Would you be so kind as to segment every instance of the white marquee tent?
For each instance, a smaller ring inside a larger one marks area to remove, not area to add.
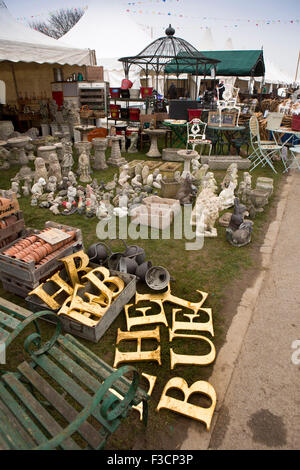
[[[103,66],[105,73],[105,80],[109,81],[112,87],[119,87],[124,76],[122,63],[117,60],[124,56],[136,55],[152,41],[149,35],[145,32],[132,20],[128,14],[120,9],[120,3],[115,0],[111,0],[107,2],[97,2],[94,0],[89,2],[88,8],[84,15],[72,29],[58,41],[69,45],[73,47],[93,47],[96,52],[97,64]],[[137,82],[139,74],[133,68],[130,72],[130,78],[134,83],[134,87],[140,87]]]
[[[9,12],[4,2],[0,0],[0,61],[23,62],[52,63],[75,65],[94,65],[94,56],[93,51],[86,49],[81,49],[73,48],[68,45],[58,41],[28,27],[16,21]]]

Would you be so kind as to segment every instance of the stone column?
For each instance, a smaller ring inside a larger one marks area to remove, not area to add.
[[[105,138],[95,138],[91,140],[94,148],[95,153],[94,154],[94,160],[93,169],[96,170],[104,170],[108,168],[108,167],[106,163],[106,159],[105,152],[107,148],[107,139]]]
[[[112,144],[111,151],[111,155],[107,162],[111,165],[113,166],[117,166],[119,167],[127,163],[127,161],[121,156],[120,143],[120,137],[119,135],[110,137]]]

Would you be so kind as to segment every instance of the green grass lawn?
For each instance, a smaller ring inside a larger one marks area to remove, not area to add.
[[[268,168],[258,168],[252,172],[252,188],[258,176],[274,177],[274,193],[267,208],[255,218],[251,244],[241,248],[232,247],[225,239],[225,229],[216,223],[218,238],[205,239],[204,247],[199,251],[185,251],[185,240],[164,240],[160,239],[150,240],[126,240],[127,244],[137,244],[145,249],[147,257],[155,265],[166,266],[174,280],[171,284],[172,292],[177,296],[194,302],[199,299],[196,289],[209,293],[204,307],[212,307],[215,334],[213,341],[217,352],[225,340],[229,321],[223,315],[225,299],[230,295],[230,289],[234,289],[235,283],[250,270],[259,269],[258,247],[262,244],[267,225],[271,220],[272,216],[271,212],[280,197],[280,186],[285,177],[281,173],[281,162],[275,164],[279,172],[275,174]],[[189,385],[198,380],[208,380],[214,366],[176,366],[174,370],[170,371],[170,346],[167,327],[160,326],[162,366],[153,363],[133,364],[142,372],[157,376],[157,382],[150,401],[149,422],[146,431],[138,420],[138,414],[134,411],[110,439],[106,448],[117,449],[146,448],[151,449],[175,448],[183,438],[190,420],[174,414],[167,410],[155,411],[164,386],[171,377],[183,377]],[[19,200],[24,216],[26,227],[43,228],[46,221],[50,220],[80,228],[82,232],[85,248],[97,241],[96,230],[98,219],[94,218],[90,219],[75,214],[71,216],[54,216],[49,210],[30,206],[30,198],[21,197]],[[84,344],[108,363],[113,365],[116,342],[117,329],[127,330],[123,311],[97,344],[82,340]],[[179,354],[205,354],[207,351],[191,341],[177,339],[172,346]],[[15,365],[23,359],[22,341],[26,335],[21,335],[10,348],[9,357]],[[0,188],[5,189],[10,188],[10,178],[16,174],[18,167],[0,173]],[[103,172],[94,172],[93,177],[106,182],[110,180],[117,169],[111,167]],[[20,305],[26,306],[24,300],[12,294],[5,292],[1,287],[0,295]],[[147,159],[144,153],[124,155],[128,161],[138,159]],[[45,321],[42,325],[43,332],[46,336],[52,333],[54,327]],[[224,177],[224,171],[214,172],[219,185]],[[171,327],[171,306],[166,305],[166,313],[169,325]],[[118,251],[122,246],[120,242],[114,241],[112,246]],[[145,342],[145,349],[151,349],[153,344]],[[204,425],[198,423],[200,432],[205,430]],[[138,292],[145,288],[138,285]],[[238,177],[242,179],[242,170]]]

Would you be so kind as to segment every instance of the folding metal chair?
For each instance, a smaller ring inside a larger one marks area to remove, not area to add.
[[[253,160],[252,162],[250,172],[259,165],[265,166],[267,164],[271,167],[274,172],[277,173],[274,167],[271,159],[273,155],[282,149],[282,146],[275,144],[277,143],[267,142],[266,141],[262,142],[260,138],[259,124],[256,116],[251,116],[249,123],[250,134],[250,138],[251,144],[253,151],[249,158]]]
[[[291,156],[288,166],[287,164],[285,167],[284,173],[288,171],[289,169],[294,168],[298,168],[299,171],[300,169],[300,144],[299,146],[295,146],[290,148],[290,152]]]

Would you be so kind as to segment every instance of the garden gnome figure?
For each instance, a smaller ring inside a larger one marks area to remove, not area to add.
[[[79,169],[80,179],[79,177],[80,182],[87,183],[91,182],[91,178],[89,174],[89,160],[88,156],[84,150],[79,157],[78,164],[79,162]]]
[[[41,157],[37,157],[34,162],[35,166],[34,183],[36,183],[38,182],[40,178],[44,178],[45,181],[48,181],[48,174],[45,163],[44,159]]]

